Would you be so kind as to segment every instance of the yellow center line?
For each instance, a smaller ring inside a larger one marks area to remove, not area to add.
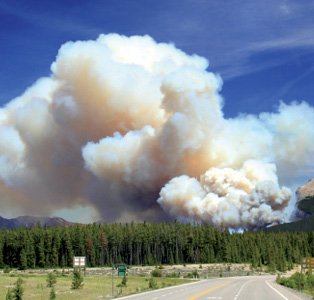
[[[226,285],[231,283],[235,281],[233,280],[228,282],[227,282],[220,285],[214,287],[201,293],[194,296],[186,300],[192,300],[197,298],[213,290]]]

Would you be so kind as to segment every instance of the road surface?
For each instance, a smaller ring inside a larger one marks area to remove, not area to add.
[[[189,284],[162,289],[152,291],[115,299],[132,300],[214,300],[300,300],[300,299],[304,300],[306,298],[301,298],[289,290],[275,283],[275,276],[251,276],[247,277],[235,277],[203,280]]]

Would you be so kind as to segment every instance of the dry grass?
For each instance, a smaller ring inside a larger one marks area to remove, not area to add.
[[[64,300],[97,299],[112,299],[112,278],[108,276],[104,277],[98,276],[88,276],[84,278],[84,285],[82,289],[72,290],[71,287],[73,276],[68,275],[64,276],[58,275],[55,287],[56,299]],[[24,274],[20,275],[14,274],[0,274],[0,299],[5,299],[8,288],[13,288],[18,276],[21,276],[24,281],[23,285],[25,289],[23,297],[25,299],[41,300],[42,299],[49,299],[50,289],[46,287],[47,275],[34,275]],[[128,277],[127,287],[119,288],[117,286],[121,281],[123,277],[114,277],[114,295],[117,296],[133,294],[148,290],[148,278],[132,277]],[[191,281],[180,279],[156,278],[155,279],[159,287],[163,287],[181,284]]]
[[[57,282],[55,286],[56,299],[64,300],[113,299],[112,294],[112,285],[111,268],[91,268],[87,270],[87,277],[84,278],[84,285],[82,289],[78,290],[72,290],[71,287],[73,277],[72,275],[73,269],[65,270],[65,275],[62,276],[61,271],[47,270],[41,270],[13,271],[9,274],[0,274],[0,299],[5,299],[8,288],[13,288],[18,276],[21,276],[24,281],[25,292],[23,299],[30,299],[34,300],[49,299],[50,289],[46,287],[47,284],[46,279],[49,272],[56,272],[57,278]],[[192,264],[190,265],[162,266],[160,269],[164,277],[160,278],[153,278],[157,283],[159,288],[186,283],[191,281],[186,279],[179,279],[165,278],[166,275],[172,273],[180,273],[181,277],[196,270],[201,278],[227,277],[234,276],[259,275],[264,275],[267,268],[252,270],[249,264]],[[149,278],[152,270],[156,268],[152,266],[132,266],[128,271],[128,276],[127,287],[121,288],[116,286],[121,283],[122,277],[114,276],[114,295],[117,296],[133,294],[148,290],[149,282]],[[297,267],[284,275],[288,276],[299,270],[299,266],[295,266]]]

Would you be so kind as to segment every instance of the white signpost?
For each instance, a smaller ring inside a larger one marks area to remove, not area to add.
[[[85,256],[74,256],[73,259],[73,267],[75,272],[75,268],[78,267],[80,270],[80,268],[84,268],[84,276],[86,276],[86,260]]]

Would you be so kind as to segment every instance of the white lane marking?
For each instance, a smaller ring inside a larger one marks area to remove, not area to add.
[[[283,298],[286,300],[288,300],[288,298],[287,298],[278,291],[278,290],[271,286],[269,282],[267,281],[265,281],[268,286],[276,292]]]
[[[234,300],[236,300],[241,292],[244,286],[248,283],[252,281],[253,280],[248,280],[250,281],[247,281],[243,284],[238,292],[235,297]]]

